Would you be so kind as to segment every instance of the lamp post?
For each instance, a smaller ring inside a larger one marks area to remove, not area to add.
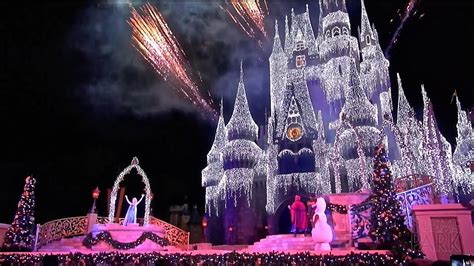
[[[93,203],[93,204],[91,208],[90,213],[97,213],[96,205],[96,201],[100,194],[100,191],[98,187],[97,187],[92,191]]]
[[[201,220],[204,235],[205,243],[207,243],[207,233],[208,221],[206,217],[207,216],[203,216],[202,221]]]

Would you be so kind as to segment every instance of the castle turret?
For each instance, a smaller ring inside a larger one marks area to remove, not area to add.
[[[397,73],[398,89],[398,97],[397,118],[397,126],[400,128],[406,128],[409,123],[411,119],[414,115],[414,111],[412,107],[410,105],[406,97],[402,86],[402,82],[399,73]]]
[[[218,214],[218,206],[217,206],[220,201],[220,196],[218,186],[219,182],[222,180],[224,172],[223,169],[223,150],[227,141],[226,131],[224,119],[223,114],[223,103],[221,100],[221,105],[220,114],[216,130],[214,141],[212,145],[210,150],[207,155],[207,165],[202,171],[202,186],[206,188],[206,206],[205,204],[206,211],[209,215]]]
[[[426,166],[427,173],[433,177],[432,180],[435,184],[435,188],[439,195],[449,195],[453,190],[452,186],[454,181],[452,160],[451,155],[452,155],[451,146],[446,140],[439,130],[434,113],[432,102],[428,97],[423,85],[422,86],[422,93],[424,106],[423,113],[423,148],[424,150],[423,155]]]
[[[346,99],[344,105],[342,109],[341,114],[346,116],[347,120],[355,126],[377,126],[377,108],[368,100],[366,95],[364,91],[362,90],[360,82],[360,78],[354,63],[353,61],[350,65],[349,83],[346,92]]]
[[[257,209],[251,200],[256,173],[256,167],[262,157],[262,151],[256,143],[258,134],[258,127],[254,121],[250,112],[245,90],[243,75],[242,63],[241,62],[240,73],[240,77],[233,112],[231,117],[226,127],[227,131],[227,142],[224,148],[224,176],[221,182],[225,202],[224,225],[224,229],[234,228],[225,232],[225,242],[228,244],[234,244],[238,243],[249,244],[254,242],[255,238],[257,223],[255,222]]]
[[[359,47],[356,38],[350,35],[351,31],[349,16],[347,12],[344,0],[320,0],[321,20],[318,34],[319,44],[319,61],[325,66],[321,70],[321,77],[320,75],[321,86],[325,94],[327,102],[331,103],[344,98],[344,91],[348,84],[349,78],[349,71],[350,63],[354,60],[357,70],[359,67]]]
[[[379,43],[378,36],[375,26],[371,27],[365,6],[364,0],[361,0],[361,26],[358,30],[359,36],[359,41],[362,54],[362,60],[360,67],[362,86],[366,93],[368,98],[379,104],[379,94],[390,89],[390,80],[388,68],[389,66],[389,61],[385,58]]]
[[[460,102],[456,94],[456,101],[458,117],[457,126],[456,148],[453,154],[453,160],[456,165],[456,169],[457,175],[455,182],[456,187],[460,189],[464,193],[469,194],[474,188],[474,181],[472,177],[471,165],[473,164],[474,160],[474,130],[471,121],[469,120],[466,112],[462,110]]]
[[[354,61],[350,65],[349,82],[345,94],[345,102],[340,114],[340,120],[344,129],[340,136],[341,155],[344,160],[344,165],[347,173],[348,187],[349,190],[356,190],[363,187],[368,189],[368,176],[372,161],[370,160],[373,156],[372,152],[380,139],[380,131],[377,127],[377,108],[367,98],[360,85],[360,80]]]
[[[379,41],[375,39],[374,33],[372,30],[368,16],[365,5],[364,0],[361,0],[361,23],[360,28],[358,28],[360,47],[361,50],[369,46],[378,44],[377,43]]]
[[[275,21],[275,33],[273,49],[271,54],[269,58],[270,74],[270,81],[271,113],[278,112],[281,105],[283,94],[285,90],[287,77],[287,57],[282,47],[278,31],[278,23],[279,22]]]
[[[291,11],[291,27],[286,19],[285,24],[285,51],[288,57],[288,68],[299,70],[297,75],[301,76],[302,70],[308,66],[314,66],[317,62],[317,55],[316,57],[317,50],[316,41],[309,16],[309,10],[307,5],[304,13],[295,15],[294,10]],[[292,77],[295,74],[291,74]]]
[[[407,100],[404,92],[400,76],[397,72],[398,90],[398,94],[397,119],[396,123],[391,125],[390,127],[395,136],[395,141],[396,145],[399,156],[396,160],[392,160],[394,176],[399,177],[413,176],[415,174],[420,174],[425,172],[422,160],[422,154],[420,148],[422,142],[423,132],[421,123],[417,120],[413,109]],[[394,120],[390,118],[391,124]]]
[[[231,196],[240,191],[249,198],[254,175],[254,167],[261,152],[261,150],[256,143],[258,131],[258,127],[254,121],[250,112],[244,86],[242,65],[241,63],[240,78],[233,113],[226,127],[227,131],[227,142],[224,148],[224,175],[226,188],[226,192],[231,194]]]
[[[291,51],[290,50],[292,46],[292,40],[290,34],[290,28],[288,18],[288,16],[285,16],[285,38],[284,49],[285,53],[289,56],[291,55]]]

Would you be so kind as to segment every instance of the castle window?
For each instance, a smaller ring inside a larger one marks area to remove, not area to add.
[[[333,37],[335,36],[339,36],[340,34],[340,28],[338,27],[334,27],[332,31],[332,35]]]
[[[342,68],[340,64],[338,67],[340,76],[342,76]]]
[[[371,41],[369,36],[367,34],[366,39],[366,44],[369,45],[371,44]]]
[[[296,51],[300,51],[304,49],[304,45],[303,41],[298,41],[296,44]]]
[[[304,67],[306,65],[305,56],[306,55],[299,55],[297,56],[296,57],[296,67]]]
[[[349,35],[349,32],[347,27],[343,27],[342,30],[342,34],[345,35]]]
[[[331,31],[327,30],[325,36],[325,37],[327,40],[330,36],[330,32]]]

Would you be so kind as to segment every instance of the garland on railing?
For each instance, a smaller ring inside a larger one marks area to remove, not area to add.
[[[183,253],[163,254],[157,252],[147,253],[136,253],[108,252],[87,254],[79,253],[72,253],[48,257],[52,264],[54,259],[57,259],[56,264],[68,264],[72,263],[79,264],[94,265],[103,263],[117,265],[128,263],[141,264],[145,264],[150,263],[164,265],[294,265],[355,265],[397,265],[406,261],[398,261],[389,255],[374,253],[352,253],[342,256],[336,256],[331,254],[321,255],[315,255],[308,252],[291,254],[274,252],[266,253],[238,253],[234,251],[226,254],[210,254],[208,255]],[[29,262],[33,256],[41,261],[44,255],[36,254],[30,256],[28,262],[26,256],[13,255],[9,254],[4,255],[0,254],[0,261],[5,261],[22,264]]]
[[[85,237],[83,241],[83,245],[88,248],[91,248],[96,245],[101,241],[105,242],[115,249],[126,250],[134,248],[140,245],[147,239],[151,240],[161,246],[165,246],[168,245],[168,241],[165,239],[151,232],[146,232],[142,233],[140,237],[136,240],[132,242],[124,243],[118,241],[113,239],[111,235],[108,231],[102,231],[94,237],[92,233],[90,233]]]
[[[2,265],[5,264],[12,264],[29,265],[42,263],[43,259],[45,255],[44,254],[32,253],[0,253],[0,262]]]

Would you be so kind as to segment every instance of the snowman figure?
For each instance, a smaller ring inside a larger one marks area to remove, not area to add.
[[[331,247],[329,243],[333,240],[333,234],[331,228],[327,222],[327,218],[325,214],[326,204],[325,200],[323,198],[319,197],[316,202],[316,209],[313,216],[313,223],[314,225],[312,231],[312,238],[315,243],[315,251],[330,251]]]

